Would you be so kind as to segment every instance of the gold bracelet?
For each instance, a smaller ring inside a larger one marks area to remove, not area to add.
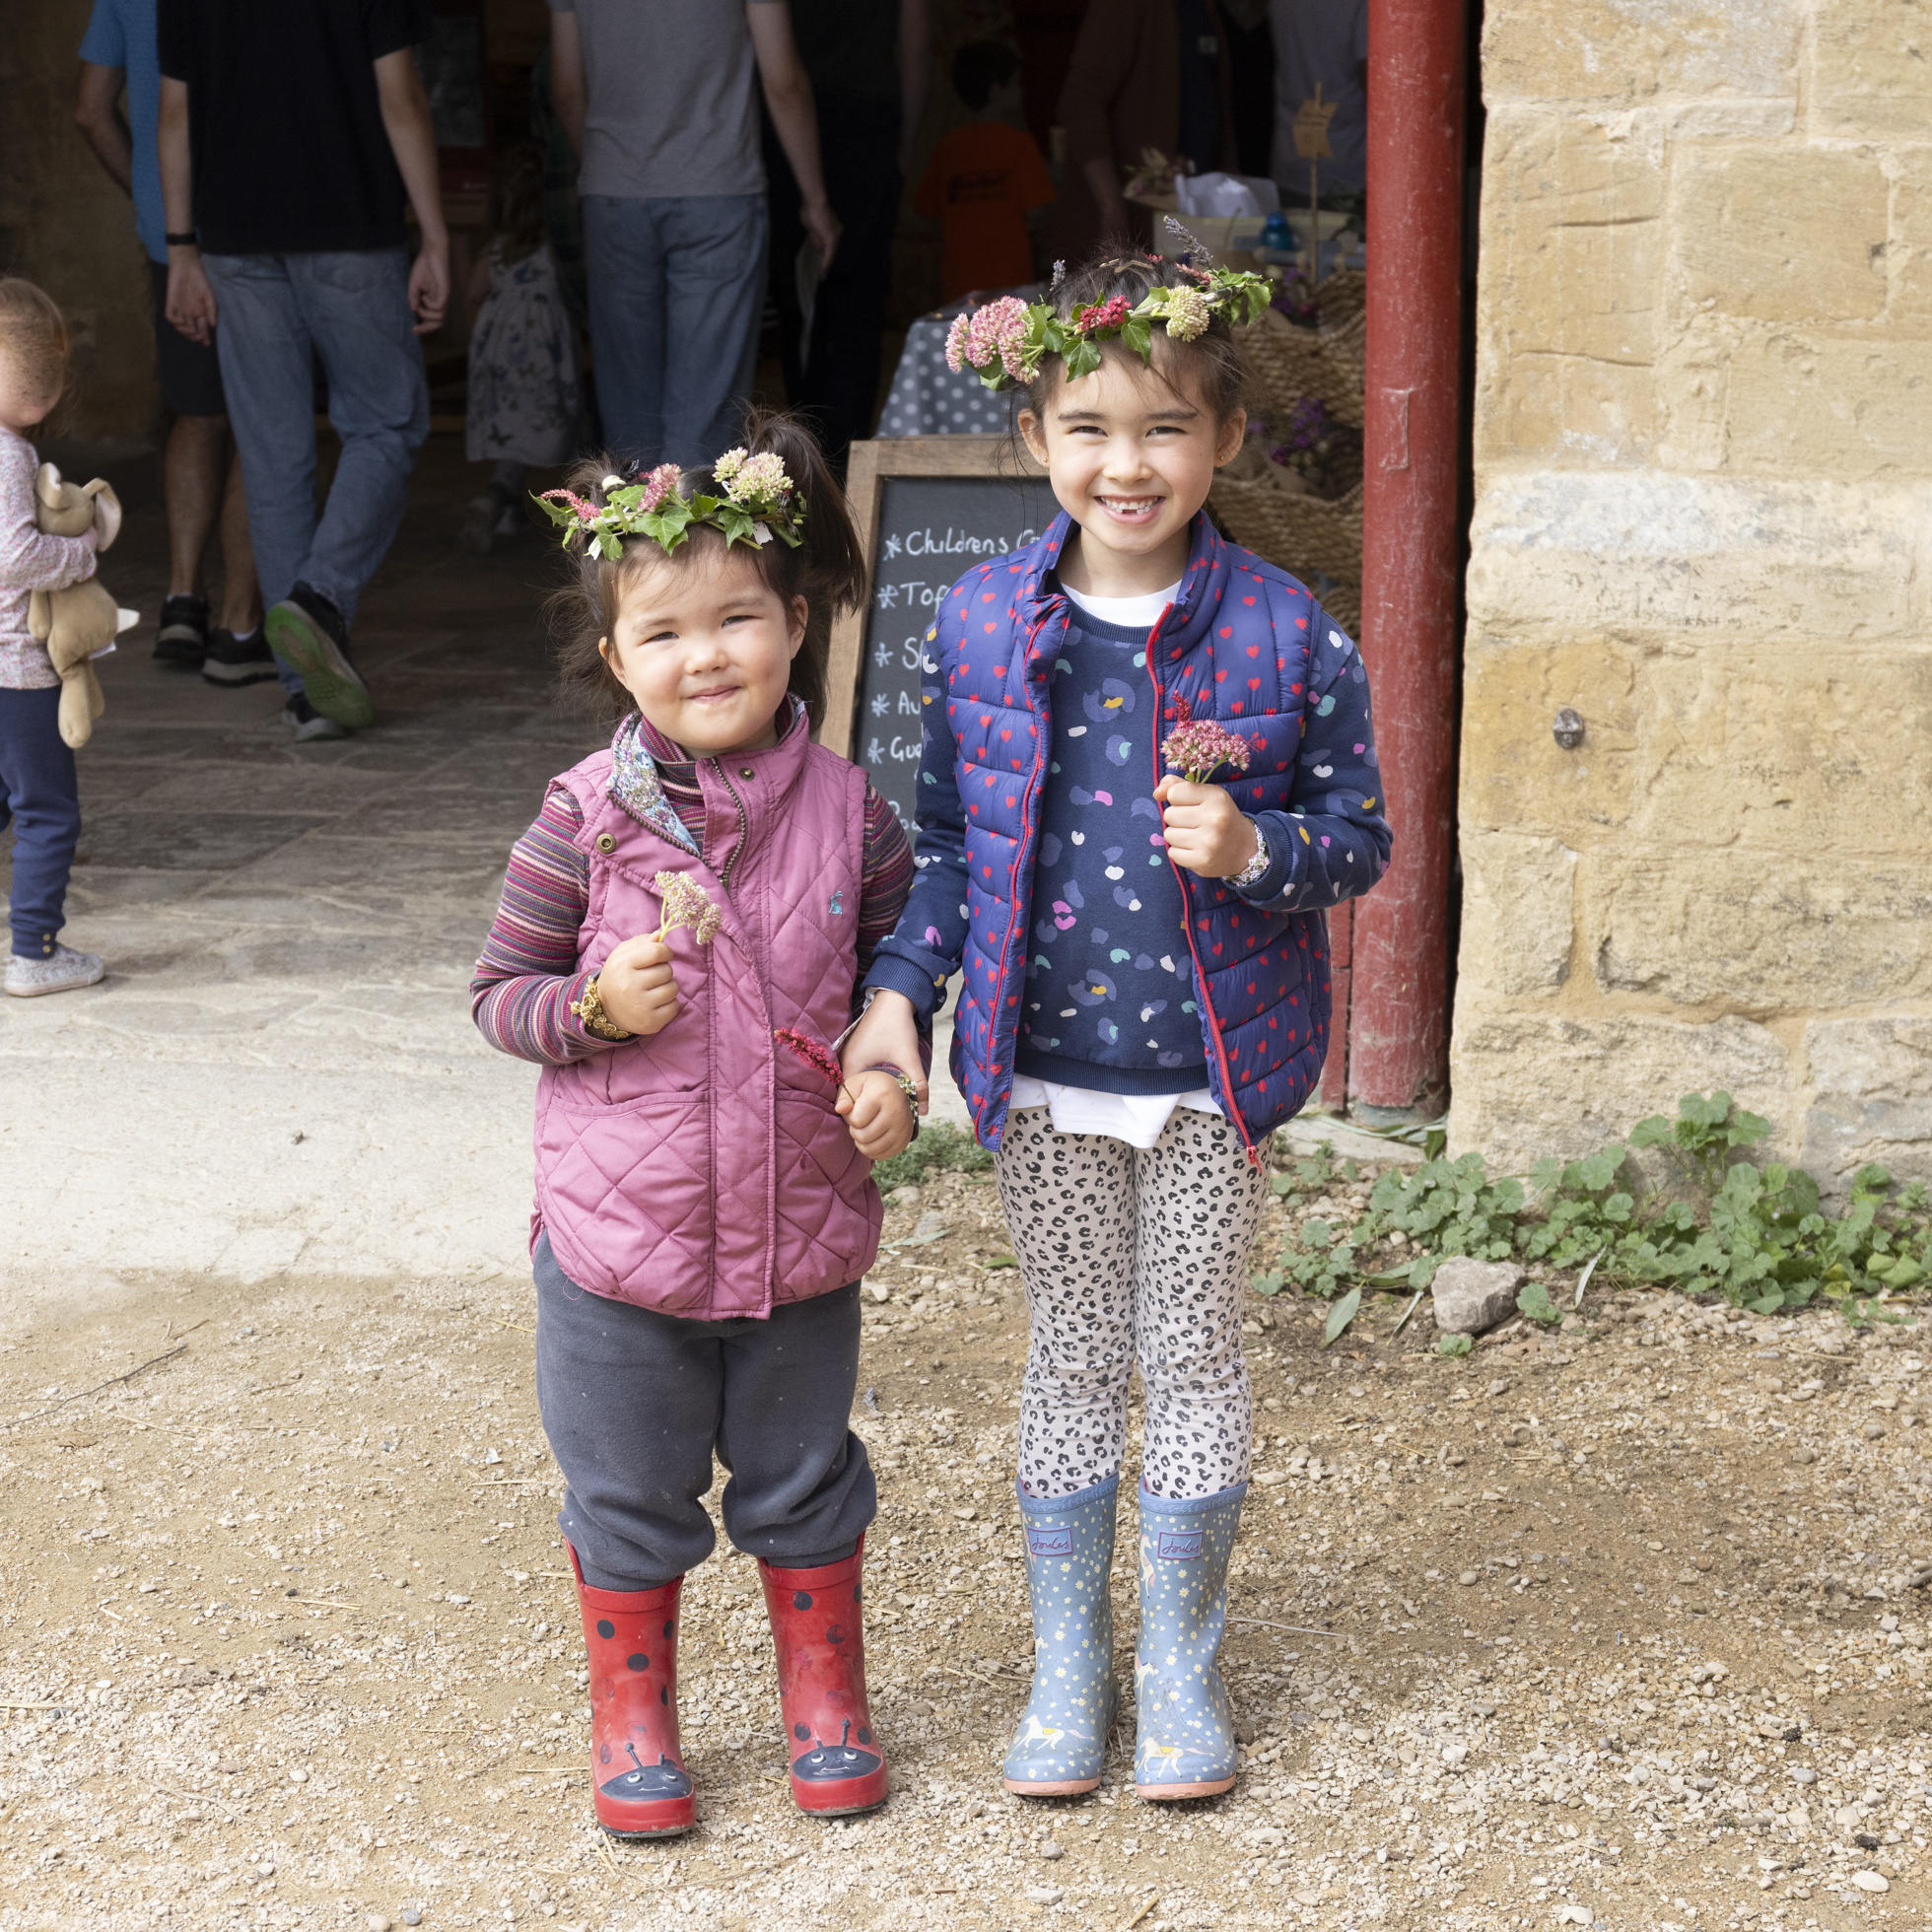
[[[633,1039],[635,1035],[618,1027],[605,1013],[601,1001],[597,976],[592,975],[586,983],[580,999],[572,1002],[569,1009],[588,1032],[606,1041],[621,1042]]]

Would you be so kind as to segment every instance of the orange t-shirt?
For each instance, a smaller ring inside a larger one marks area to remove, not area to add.
[[[1025,220],[1027,212],[1053,201],[1057,195],[1032,136],[1001,122],[977,122],[961,126],[944,137],[934,153],[914,201],[918,213],[942,220],[942,300],[951,300],[972,290],[1005,287],[1032,281],[1034,270]]]

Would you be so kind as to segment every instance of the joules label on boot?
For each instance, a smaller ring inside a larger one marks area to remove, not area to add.
[[[1038,1557],[1068,1556],[1072,1553],[1071,1528],[1029,1529],[1027,1535],[1030,1553]]]
[[[1201,1556],[1203,1549],[1203,1531],[1177,1531],[1163,1530],[1157,1535],[1156,1555],[1164,1559],[1195,1559]]]

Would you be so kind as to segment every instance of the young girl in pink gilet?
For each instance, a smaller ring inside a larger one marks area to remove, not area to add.
[[[907,836],[861,772],[809,738],[822,673],[805,639],[810,598],[849,608],[862,593],[862,559],[843,499],[810,436],[785,418],[763,417],[710,469],[615,475],[593,464],[546,501],[578,562],[566,675],[607,697],[619,719],[611,744],[553,780],[539,817],[514,849],[498,917],[472,986],[476,1023],[501,1050],[543,1064],[536,1117],[537,1388],[544,1427],[569,1485],[562,1513],[589,1654],[593,1809],[612,1836],[667,1836],[692,1826],[695,1796],[678,1738],[675,1663],[680,1583],[716,1542],[703,1499],[722,1461],[726,1534],[760,1564],[775,1642],[793,1794],[802,1810],[837,1816],[883,1802],[887,1771],[867,1707],[862,1636],[861,1553],[877,1499],[864,1446],[848,1426],[860,1346],[859,1280],[875,1257],[882,1210],[870,1168],[912,1139],[911,1074],[893,1066],[840,1075],[830,1045],[851,1026],[855,989],[904,906],[913,870]]]

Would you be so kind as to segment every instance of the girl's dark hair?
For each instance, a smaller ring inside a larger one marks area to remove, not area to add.
[[[1217,313],[1206,331],[1192,342],[1175,341],[1162,327],[1153,329],[1151,369],[1173,388],[1181,379],[1194,385],[1220,424],[1245,405],[1251,375],[1246,355],[1226,321]],[[1132,310],[1157,287],[1194,288],[1201,286],[1173,260],[1109,250],[1096,255],[1063,278],[1050,297],[1060,317],[1070,320],[1076,311],[1120,296]],[[1039,417],[1064,379],[1064,364],[1059,356],[1043,357],[1036,380],[1019,392],[1025,406]],[[1117,337],[1100,342],[1101,355],[1130,358],[1136,368],[1145,367],[1137,353]]]
[[[544,240],[542,152],[534,141],[521,140],[506,148],[498,155],[491,186],[491,227],[506,266],[520,261],[535,251]]]
[[[759,571],[783,603],[802,594],[810,607],[804,641],[792,662],[788,688],[804,703],[814,729],[822,718],[829,628],[834,612],[857,609],[865,599],[865,567],[862,548],[846,500],[811,431],[794,415],[752,407],[744,422],[742,445],[751,455],[773,452],[783,460],[803,508],[802,541],[796,549],[778,539],[760,546],[733,545],[728,553]],[[627,540],[621,560],[615,563],[572,549],[573,579],[550,599],[563,639],[559,655],[560,681],[617,719],[637,707],[604,660],[598,644],[613,633],[626,579],[642,570],[716,565],[727,551],[724,534],[708,525],[693,524],[684,542],[671,554],[642,534]],[[604,477],[626,471],[606,454],[580,464],[567,479],[568,489],[601,507]],[[679,488],[685,496],[724,494],[709,465],[681,471]],[[627,481],[643,475],[654,465],[631,465]]]

